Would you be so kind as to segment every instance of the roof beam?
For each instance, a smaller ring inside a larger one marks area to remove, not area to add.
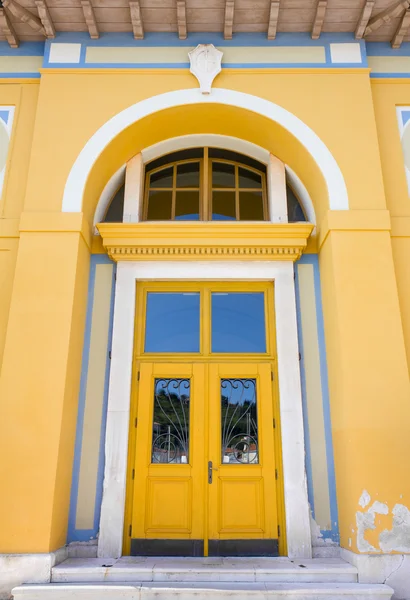
[[[390,22],[392,18],[395,18],[401,15],[403,11],[408,9],[410,5],[410,0],[400,0],[396,2],[388,7],[383,11],[371,18],[365,30],[364,36],[366,36],[380,28],[383,25]]]
[[[407,9],[403,15],[398,27],[392,40],[391,44],[393,48],[400,48],[401,45],[410,25],[410,9]]]
[[[311,35],[312,39],[319,39],[322,29],[325,17],[327,6],[327,0],[318,0],[315,17],[312,28],[312,32]]]
[[[21,21],[28,24],[31,28],[40,33],[46,35],[41,22],[39,18],[19,4],[13,0],[3,0],[2,5],[15,17]]]
[[[144,39],[144,32],[142,16],[141,11],[139,0],[129,1],[130,12],[132,25],[133,29],[134,37],[136,40],[140,40]]]
[[[358,39],[362,39],[370,18],[373,9],[375,4],[375,0],[367,0],[364,5],[361,15],[356,27],[355,38]]]
[[[279,16],[280,0],[271,0],[270,11],[269,24],[267,37],[271,40],[275,39],[277,31],[278,17]]]
[[[89,32],[91,39],[99,39],[99,31],[92,4],[91,4],[90,0],[81,0],[81,4],[83,11],[84,16]]]
[[[226,0],[225,6],[224,29],[224,39],[231,40],[233,35],[233,24],[234,18],[235,0]]]
[[[0,7],[0,29],[6,38],[8,43],[9,43],[10,47],[14,48],[18,48],[19,44],[19,40],[9,19],[4,9]]]
[[[185,0],[177,0],[177,22],[179,39],[187,39],[187,32],[186,9],[186,4]]]
[[[45,0],[36,0],[35,3],[37,7],[40,19],[46,33],[47,38],[55,38],[55,28],[52,20],[47,6]]]

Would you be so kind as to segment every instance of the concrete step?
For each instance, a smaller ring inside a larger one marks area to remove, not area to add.
[[[349,583],[266,583],[199,582],[193,583],[172,582],[144,582],[132,584],[128,583],[86,584],[69,584],[25,585],[15,588],[12,592],[15,600],[200,600],[283,600],[287,598],[294,600],[390,600],[394,590],[385,585]]]
[[[298,559],[293,560],[286,558],[169,558],[147,557],[124,557],[117,560],[101,559],[69,559],[53,568],[51,581],[55,583],[145,582],[246,582],[250,583],[261,582],[296,583],[357,583],[357,569],[341,559]]]

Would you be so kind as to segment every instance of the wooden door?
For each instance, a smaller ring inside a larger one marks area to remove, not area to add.
[[[208,555],[215,556],[278,555],[278,522],[276,490],[271,365],[254,363],[210,364],[208,479],[209,506],[208,511]]]

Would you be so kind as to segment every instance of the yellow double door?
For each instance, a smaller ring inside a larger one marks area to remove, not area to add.
[[[217,362],[166,363],[142,362],[139,367],[137,400],[130,458],[132,466],[129,489],[130,499],[128,510],[128,552],[133,555],[224,556],[278,556],[278,508],[277,489],[278,467],[275,463],[275,433],[273,407],[272,363]]]

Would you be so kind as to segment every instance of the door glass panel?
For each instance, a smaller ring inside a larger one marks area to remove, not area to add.
[[[240,220],[257,221],[264,221],[263,207],[263,203],[262,192],[254,191],[239,191],[239,207]]]
[[[212,220],[236,220],[235,195],[235,191],[214,191],[212,198]]]
[[[222,463],[237,464],[259,463],[258,446],[257,409],[256,402],[256,379],[221,379],[221,422],[222,454],[221,459]]]
[[[264,292],[250,293],[212,293],[212,326],[212,352],[217,353],[266,353],[265,313],[264,306]]]
[[[149,292],[147,296],[145,343],[145,352],[191,352],[199,352],[200,346],[200,293],[171,293]]]
[[[172,216],[172,191],[167,191],[151,191],[149,192],[147,220],[170,220]]]
[[[199,220],[199,191],[179,191],[179,189],[176,193],[175,220]]]
[[[188,463],[189,457],[190,383],[190,379],[155,379],[154,394],[153,434],[152,451],[152,463],[179,464]]]
[[[235,188],[235,166],[230,164],[213,162],[212,165],[212,188]]]

